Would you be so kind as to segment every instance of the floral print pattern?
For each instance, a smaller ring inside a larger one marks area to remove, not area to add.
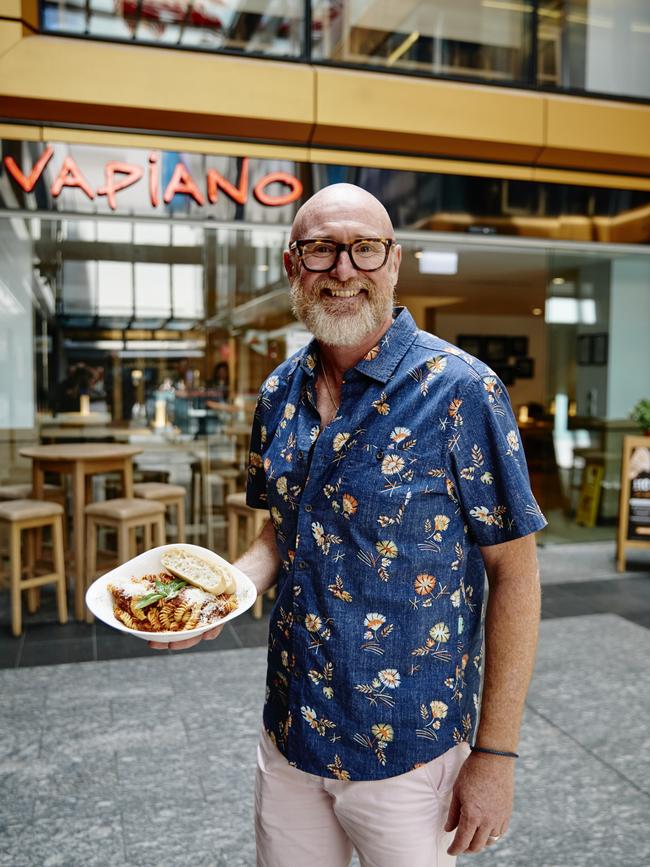
[[[530,490],[523,451],[504,386],[486,365],[438,338],[418,330],[408,311],[398,308],[392,327],[355,367],[346,372],[338,415],[321,431],[315,388],[320,352],[315,341],[278,367],[261,387],[251,436],[247,503],[269,511],[280,556],[277,599],[270,621],[267,685],[264,722],[270,737],[291,763],[309,773],[341,780],[371,780],[401,774],[436,757],[462,740],[472,741],[477,721],[483,659],[481,626],[484,576],[480,547],[504,542],[539,530],[546,524]]]

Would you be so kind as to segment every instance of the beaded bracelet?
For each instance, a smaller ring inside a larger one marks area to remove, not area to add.
[[[514,752],[506,751],[501,751],[493,749],[475,746],[471,746],[471,752],[476,752],[512,758],[519,758],[519,754]]]

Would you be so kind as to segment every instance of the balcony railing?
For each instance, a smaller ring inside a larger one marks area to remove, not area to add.
[[[45,32],[71,36],[335,65],[442,78],[609,97],[650,100],[650,4],[645,0],[599,0],[597,5],[587,0],[366,0],[138,0],[41,0],[41,28]]]

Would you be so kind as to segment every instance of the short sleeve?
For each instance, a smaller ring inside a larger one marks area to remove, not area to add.
[[[486,375],[477,380],[473,379],[456,405],[455,434],[450,442],[450,457],[452,480],[471,536],[479,546],[489,546],[519,538],[542,529],[547,523],[532,493],[523,447],[507,392],[500,380],[495,375]]]
[[[246,494],[246,502],[248,506],[255,508],[268,509],[266,482],[266,475],[264,471],[262,454],[267,435],[262,415],[263,406],[260,399],[258,399],[252,426],[250,442]]]

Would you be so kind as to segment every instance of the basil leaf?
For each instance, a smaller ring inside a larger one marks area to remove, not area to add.
[[[144,608],[162,599],[172,599],[188,584],[183,580],[179,579],[168,583],[157,580],[155,582],[156,591],[151,592],[138,601],[135,606],[138,610]]]
[[[158,601],[165,597],[160,593],[151,593],[141,599],[135,604],[135,608],[142,609]]]

